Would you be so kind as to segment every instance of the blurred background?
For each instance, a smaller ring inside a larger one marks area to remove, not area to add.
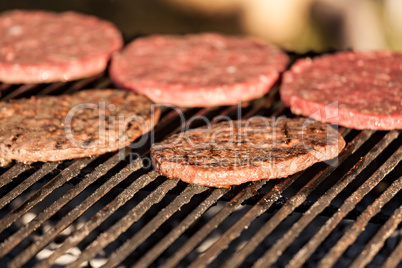
[[[123,33],[127,42],[138,35],[147,35],[155,33],[178,34],[204,32],[208,31],[230,34],[255,36],[276,44],[287,50],[301,53],[309,51],[324,52],[322,51],[347,49],[366,50],[391,49],[397,51],[402,51],[402,0],[260,0],[150,0],[146,1],[116,0],[73,0],[67,1],[31,0],[0,0],[0,11],[15,9],[38,9],[56,11],[73,10],[93,15],[114,22]]]

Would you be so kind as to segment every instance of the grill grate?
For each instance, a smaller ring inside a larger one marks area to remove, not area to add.
[[[130,150],[89,158],[57,163],[16,164],[0,170],[0,266],[17,267],[25,266],[48,267],[61,264],[76,268],[82,264],[91,267],[101,264],[105,267],[190,266],[256,267],[277,266],[297,267],[317,264],[322,267],[350,265],[360,267],[370,265],[394,267],[401,263],[402,180],[401,176],[402,142],[401,131],[361,131],[339,128],[348,143],[338,158],[339,165],[317,164],[305,171],[281,180],[260,181],[229,188],[215,189],[183,183],[177,180],[168,180],[159,176],[139,158],[129,161]],[[188,120],[181,122],[177,111],[164,111],[155,133],[156,142],[179,131],[186,125],[197,126],[203,122],[189,119],[204,116],[211,120],[217,116],[227,116],[233,119],[262,115],[267,116],[292,115],[279,101],[277,87],[262,100],[253,101],[241,107],[237,106],[180,110]],[[2,100],[39,95],[69,93],[85,88],[105,88],[111,86],[109,78],[105,74],[75,82],[40,85],[0,85]],[[60,260],[74,247],[80,252],[64,263]],[[137,152],[142,157],[149,156],[149,143]],[[73,229],[71,234],[62,236],[67,228]],[[28,214],[33,215],[32,220],[23,222]],[[45,248],[51,252],[43,257]],[[121,161],[122,152],[127,158]]]

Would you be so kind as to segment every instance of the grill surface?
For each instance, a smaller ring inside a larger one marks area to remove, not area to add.
[[[402,190],[402,138],[401,131],[361,131],[339,128],[348,144],[338,158],[338,165],[317,164],[302,172],[281,180],[260,181],[230,188],[215,189],[188,184],[158,176],[149,165],[149,143],[138,150],[102,155],[98,157],[55,163],[16,164],[0,170],[0,266],[17,267],[23,266],[50,267],[56,265],[99,267],[141,267],[154,266],[171,267],[182,266],[265,267],[271,265],[275,267],[328,266],[343,267],[350,265],[356,267],[373,266],[394,267],[401,263],[402,253]],[[211,120],[220,114],[235,119],[260,115],[267,116],[292,115],[279,100],[277,87],[264,98],[239,107],[235,106],[198,109],[182,109],[187,121],[182,123],[176,110],[165,110],[155,132],[155,141],[159,141],[168,135],[177,132],[195,116],[204,116]],[[39,95],[69,93],[86,88],[105,88],[111,86],[109,77],[103,75],[75,82],[40,85],[0,85],[2,100]],[[192,126],[201,125],[202,121],[193,121]],[[121,153],[127,157],[121,161]],[[133,159],[133,154],[142,156]]]

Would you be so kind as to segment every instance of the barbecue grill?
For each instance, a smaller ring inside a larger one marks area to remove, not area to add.
[[[59,162],[25,164],[19,162],[0,170],[0,266],[17,267],[57,267],[61,266],[74,267],[146,267],[150,266],[173,267],[268,267],[302,267],[319,266],[324,267],[367,266],[395,267],[402,264],[402,167],[402,131],[359,131],[340,127],[339,130],[348,143],[334,163],[319,163],[302,172],[280,180],[259,181],[229,188],[211,188],[189,184],[159,176],[153,171],[149,159],[150,142],[138,149],[125,148],[119,152],[88,158]],[[154,131],[154,140],[157,142],[178,131],[196,116],[204,116],[211,120],[222,114],[236,119],[254,116],[294,116],[279,100],[278,85],[266,97],[242,105],[207,108],[180,109],[187,121],[181,122],[178,110],[165,109]],[[52,94],[70,93],[87,88],[104,88],[113,87],[106,73],[94,77],[72,82],[35,85],[14,85],[0,84],[1,100]],[[202,125],[202,121],[191,121],[191,127]]]

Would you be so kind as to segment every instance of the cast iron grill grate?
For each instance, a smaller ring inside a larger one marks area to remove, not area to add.
[[[389,267],[400,265],[402,256],[402,198],[402,138],[401,131],[361,131],[339,128],[348,144],[338,157],[339,165],[317,164],[302,172],[281,180],[261,181],[229,188],[216,189],[188,184],[158,176],[146,160],[150,143],[135,151],[131,150],[94,157],[56,163],[14,164],[0,170],[0,266],[17,267],[48,267],[57,266],[78,267],[82,264],[89,267],[145,267],[149,266],[174,267],[221,267],[274,267],[343,266],[363,267],[367,265]],[[241,106],[189,109],[181,109],[187,121],[182,123],[176,110],[165,110],[155,130],[156,142],[177,131],[193,117],[204,116],[211,120],[221,114],[234,119],[255,116],[292,116],[279,100],[277,87],[264,98]],[[2,100],[39,95],[68,93],[87,88],[101,88],[112,87],[106,74],[75,82],[40,85],[0,85]],[[193,120],[192,127],[203,123]],[[133,153],[142,157],[132,158]],[[121,160],[122,153],[127,157]]]

